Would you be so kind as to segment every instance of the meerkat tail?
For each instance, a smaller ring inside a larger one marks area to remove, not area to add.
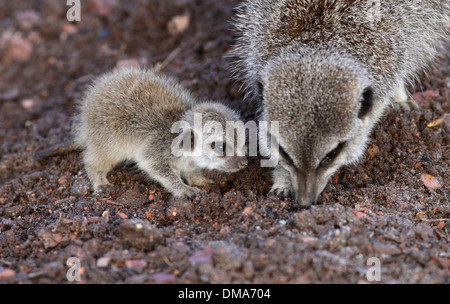
[[[42,160],[53,156],[60,155],[68,154],[81,149],[75,142],[71,141],[67,141],[51,147],[38,151],[35,155],[36,159]]]

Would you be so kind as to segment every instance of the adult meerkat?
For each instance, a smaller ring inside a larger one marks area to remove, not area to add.
[[[88,176],[95,191],[110,184],[106,177],[108,172],[119,163],[128,160],[132,161],[152,179],[158,182],[176,197],[189,197],[199,192],[193,185],[199,186],[212,182],[201,174],[202,169],[217,170],[225,172],[235,172],[247,166],[247,160],[245,156],[245,142],[237,146],[233,134],[223,134],[227,121],[239,121],[239,115],[223,104],[211,102],[199,102],[186,90],[174,80],[147,70],[127,69],[108,73],[95,80],[79,104],[79,112],[73,127],[74,141],[38,152],[37,157],[41,158],[76,150],[82,150],[83,160]],[[235,156],[225,156],[226,146],[235,148]],[[194,125],[200,114],[200,128]]]
[[[235,21],[238,37],[231,55],[236,58],[234,73],[243,81],[247,96],[262,100],[262,120],[279,122],[279,136],[272,134],[279,147],[281,160],[274,170],[272,192],[279,195],[294,195],[297,202],[304,206],[309,206],[315,202],[330,178],[341,166],[355,162],[363,155],[371,130],[390,103],[405,108],[416,107],[415,103],[409,99],[404,86],[434,58],[436,44],[448,34],[450,0],[249,0],[240,5]],[[267,134],[260,134],[262,140],[266,140]]]

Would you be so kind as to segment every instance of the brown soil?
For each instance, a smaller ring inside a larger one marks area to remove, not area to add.
[[[239,85],[231,80],[226,55],[233,41],[230,22],[237,0],[205,0],[135,1],[131,4],[98,0],[82,1],[81,22],[69,23],[66,19],[67,6],[60,0],[40,1],[1,1],[0,9],[0,283],[66,283],[67,258],[80,258],[82,282],[171,283],[319,283],[366,283],[367,261],[371,256],[381,259],[381,283],[448,283],[450,216],[449,191],[449,110],[450,62],[449,49],[444,49],[438,63],[410,90],[418,101],[422,109],[405,113],[390,111],[376,128],[364,160],[357,165],[342,169],[329,183],[316,205],[309,209],[300,209],[292,201],[266,195],[272,183],[269,169],[260,168],[258,159],[251,159],[250,168],[233,175],[214,175],[217,185],[207,187],[196,199],[174,199],[158,185],[149,181],[129,164],[112,170],[108,177],[115,187],[107,193],[93,196],[79,154],[75,153],[38,162],[34,157],[36,151],[69,138],[75,102],[93,77],[131,59],[143,66],[152,66],[163,61],[178,47],[179,53],[163,68],[164,72],[175,77],[198,97],[222,100],[251,117],[252,109],[242,102]],[[190,22],[183,32],[171,36],[167,26],[173,16],[190,15]]]

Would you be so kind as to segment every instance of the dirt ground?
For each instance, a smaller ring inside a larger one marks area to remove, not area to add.
[[[252,158],[248,169],[232,175],[213,174],[216,185],[205,187],[200,195],[192,200],[172,198],[161,186],[149,181],[131,165],[124,165],[113,170],[108,177],[114,188],[106,193],[93,195],[78,153],[55,157],[39,163],[34,156],[36,151],[63,141],[69,137],[75,102],[93,77],[118,65],[160,66],[163,72],[175,77],[197,97],[223,100],[250,119],[253,112],[242,100],[238,84],[230,79],[229,60],[224,58],[234,40],[230,23],[237,0],[138,0],[125,4],[115,0],[89,0],[81,2],[81,22],[67,22],[65,1],[0,1],[0,283],[67,283],[67,258],[79,258],[81,282],[90,283],[367,283],[368,258],[378,258],[381,266],[381,283],[449,283],[449,262],[450,206],[449,202],[450,152],[448,148],[450,137],[450,48],[442,48],[438,62],[410,90],[422,109],[405,113],[390,111],[376,128],[364,159],[357,165],[344,168],[332,178],[316,205],[308,209],[298,208],[294,202],[267,195],[271,185],[270,170],[259,166],[259,159]]]

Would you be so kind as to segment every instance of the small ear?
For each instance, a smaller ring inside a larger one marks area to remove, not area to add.
[[[369,86],[365,88],[361,96],[361,98],[360,102],[361,106],[358,114],[358,118],[362,119],[363,118],[368,114],[373,106],[374,93],[373,88]]]

